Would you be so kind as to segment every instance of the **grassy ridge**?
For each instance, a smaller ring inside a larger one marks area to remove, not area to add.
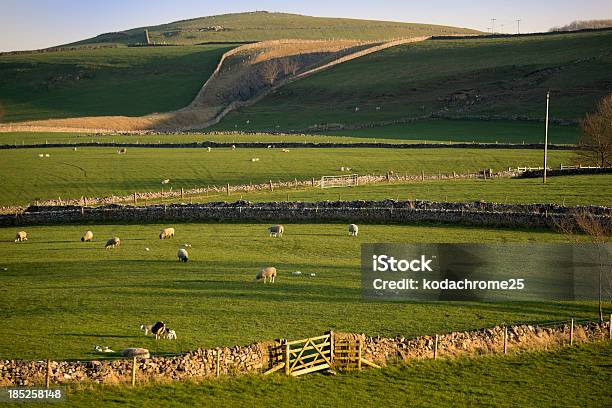
[[[5,110],[3,121],[7,122],[40,119],[83,116],[118,115],[135,116],[178,109],[189,104],[216,66],[222,54],[232,48],[231,44],[202,46],[153,48],[117,48],[0,56],[0,102]]]
[[[389,171],[416,175],[424,171],[428,173],[477,171],[487,168],[499,170],[520,166],[539,166],[542,160],[540,150],[419,149],[410,150],[349,148],[321,149],[293,149],[287,154],[278,149],[213,149],[210,153],[203,149],[163,149],[129,148],[126,155],[118,155],[114,148],[84,148],[74,151],[70,148],[47,148],[43,149],[6,150],[0,151],[0,175],[4,181],[0,205],[23,204],[37,200],[61,197],[65,199],[86,196],[126,195],[134,192],[161,191],[161,180],[170,179],[171,183],[165,187],[177,189],[229,184],[264,183],[269,181],[318,178],[324,175],[343,174],[339,167],[348,166],[356,174],[384,174]],[[549,166],[554,167],[570,162],[573,151],[550,151]],[[37,154],[50,154],[50,158],[40,158]],[[253,157],[261,158],[258,162],[251,162]]]
[[[71,44],[72,45],[100,43],[141,43],[145,42],[144,29],[148,29],[151,41],[158,43],[181,44],[194,44],[213,41],[230,42],[257,41],[289,38],[294,39],[339,39],[376,40],[427,35],[438,35],[458,33],[479,33],[475,30],[446,26],[397,22],[338,18],[313,17],[295,14],[259,12],[246,12],[204,17],[178,21],[166,24],[132,29],[117,33],[105,34]]]
[[[544,118],[546,90],[551,89],[551,114],[553,118],[578,119],[593,108],[597,99],[608,93],[612,82],[612,54],[608,46],[612,38],[612,30],[604,32],[510,38],[428,41],[395,47],[338,66],[286,86],[254,105],[228,115],[216,128],[246,130],[303,129],[318,124],[341,123],[366,123],[410,117],[420,117],[435,113],[457,117],[500,115],[506,117],[521,115]]]
[[[566,238],[553,232],[431,226],[361,225],[359,238],[348,238],[345,224],[286,224],[286,235],[281,239],[268,238],[265,224],[175,224],[176,239],[162,241],[157,237],[162,225],[138,225],[34,226],[26,228],[30,239],[22,244],[13,243],[15,228],[0,228],[0,302],[4,323],[0,328],[0,358],[93,358],[92,344],[104,344],[117,351],[129,346],[145,346],[155,353],[185,351],[193,348],[240,344],[275,338],[303,338],[329,330],[362,332],[390,336],[411,336],[482,327],[502,323],[595,317],[597,307],[589,302],[488,303],[466,302],[407,303],[362,301],[360,287],[360,244],[370,242],[426,243],[431,242],[562,242]],[[178,341],[156,341],[142,336],[138,329],[140,324],[161,319],[177,331]],[[265,265],[276,265],[280,274],[274,286],[251,282],[257,271]],[[185,242],[192,244],[189,263],[185,264],[176,261],[177,248]],[[113,235],[122,238],[121,248],[105,251],[104,242]],[[94,243],[83,243],[78,240],[86,229],[94,231]],[[291,271],[303,271],[303,276],[292,276]]]
[[[259,406],[292,407],[296,405],[296,394],[302,406],[334,407],[339,406],[380,406],[392,404],[398,406],[494,406],[501,407],[532,406],[610,406],[612,399],[605,391],[611,379],[609,364],[612,359],[612,346],[610,342],[600,342],[559,350],[525,354],[507,357],[494,356],[466,359],[413,362],[409,365],[401,364],[382,369],[336,376],[312,375],[298,379],[275,376],[271,378],[244,377],[233,379],[211,380],[200,383],[176,383],[137,388],[119,387],[96,387],[82,391],[70,391],[66,406],[137,406],[160,403],[159,395],[172,395],[172,399],[163,399],[164,405],[170,407],[201,405],[222,407]]]

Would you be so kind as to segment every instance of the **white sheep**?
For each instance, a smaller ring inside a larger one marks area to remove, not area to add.
[[[115,248],[120,246],[120,239],[121,238],[115,237],[108,240],[105,246],[106,249],[111,248]]]
[[[284,226],[282,225],[274,225],[268,228],[269,236],[272,237],[282,237],[284,233]]]
[[[234,150],[236,149],[236,146],[235,145],[231,145],[231,149]]]
[[[40,153],[42,154],[38,154],[38,157],[43,158],[44,156],[44,154]]]
[[[167,328],[166,327],[166,331],[163,335],[164,338],[167,339],[172,340],[176,340],[177,338],[177,336],[175,330]]]
[[[288,149],[282,149],[282,152],[287,153],[291,151]]]
[[[162,183],[160,184],[165,185],[170,183],[170,179],[165,179],[160,182]]]
[[[93,239],[93,232],[89,230],[84,233],[84,234],[81,238],[81,242],[91,242]]]
[[[175,233],[175,229],[171,227],[167,228],[165,228],[160,232],[159,237],[161,239],[171,238],[174,237]]]
[[[48,158],[50,157],[50,154],[45,154],[45,157]]]
[[[360,108],[359,107],[355,107],[354,110],[355,112],[359,112]]]
[[[146,336],[151,332],[153,325],[140,324],[140,329],[144,334]]]
[[[189,255],[187,251],[183,248],[182,248],[178,250],[177,255],[178,260],[182,262],[187,262],[189,257]]]
[[[207,147],[207,151],[210,152],[211,152],[212,148],[211,147]]]
[[[15,242],[21,242],[26,241],[28,240],[27,236],[27,232],[23,231],[18,231],[15,238]]]
[[[251,161],[253,162],[257,162],[261,159],[257,158],[252,158]]]
[[[358,235],[359,229],[357,225],[355,224],[349,224],[348,227],[349,235],[352,236],[356,236]]]
[[[267,282],[269,279],[271,283],[275,283],[275,278],[277,274],[277,271],[275,267],[266,267],[257,273],[255,280],[256,281],[263,279],[264,283],[268,283]]]

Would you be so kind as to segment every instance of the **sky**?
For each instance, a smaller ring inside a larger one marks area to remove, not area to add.
[[[517,31],[516,19],[521,19],[520,26],[521,32],[547,31],[550,27],[564,25],[575,20],[606,19],[612,18],[612,0],[600,0],[568,1],[564,0],[518,0],[510,1],[488,0],[459,1],[447,0],[434,1],[384,0],[371,1],[321,0],[296,1],[282,0],[233,1],[179,0],[170,1],[142,0],[0,0],[0,51],[35,49],[59,45],[95,36],[102,33],[160,24],[183,19],[237,12],[262,10],[302,14],[314,16],[358,18],[447,25],[472,28],[484,31],[491,27],[491,19],[495,18],[495,31],[508,33]]]

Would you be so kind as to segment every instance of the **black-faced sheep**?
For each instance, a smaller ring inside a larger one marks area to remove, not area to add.
[[[170,238],[174,237],[175,233],[175,229],[170,227],[171,228],[166,228],[160,231],[159,238],[162,239]]]
[[[84,233],[85,234],[81,237],[81,241],[84,242],[91,242],[93,239],[93,232],[89,230]]]
[[[165,323],[161,321],[160,322],[156,322],[152,327],[151,329],[151,333],[155,336],[155,339],[158,339],[162,337],[166,331]]]
[[[355,224],[349,224],[348,227],[349,235],[352,236],[357,236],[358,234],[359,229],[357,225]]]
[[[21,242],[26,241],[28,240],[27,235],[28,234],[24,231],[18,231],[15,238],[15,242]]]
[[[188,252],[184,249],[182,248],[178,250],[177,256],[179,261],[183,262],[187,262],[189,257]]]
[[[261,270],[261,271],[257,273],[255,280],[256,281],[263,279],[264,283],[268,283],[267,282],[269,279],[271,283],[275,283],[275,278],[277,275],[277,271],[275,267],[266,267]]]
[[[115,237],[108,240],[105,246],[106,249],[111,248],[115,248],[120,246],[120,239],[117,237]]]
[[[284,233],[284,226],[282,225],[274,225],[268,228],[269,236],[272,237],[282,237]]]

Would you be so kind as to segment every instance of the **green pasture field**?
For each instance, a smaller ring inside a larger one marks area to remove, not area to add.
[[[318,178],[324,175],[347,174],[340,171],[341,166],[351,167],[351,172],[359,174],[386,174],[389,170],[399,174],[436,174],[440,172],[473,172],[490,168],[495,171],[520,166],[540,166],[542,161],[542,152],[534,150],[474,149],[370,149],[354,148],[314,149],[293,149],[287,154],[278,149],[213,149],[210,153],[205,149],[185,149],[129,148],[127,154],[119,155],[115,148],[82,148],[74,151],[70,148],[0,150],[0,177],[4,180],[0,205],[21,204],[46,199],[90,197],[130,194],[134,192],[161,191],[161,180],[172,180],[164,189],[203,187],[210,185],[261,183],[269,181]],[[556,168],[561,163],[570,163],[573,155],[572,151],[550,151],[549,165]],[[259,162],[252,162],[251,158],[260,158]],[[42,159],[38,154],[50,154]]]
[[[611,380],[612,342],[598,342],[570,348],[508,356],[491,356],[450,360],[429,360],[393,365],[383,369],[332,376],[318,374],[297,378],[252,376],[195,382],[177,382],[133,388],[125,386],[97,386],[80,390],[70,388],[66,403],[57,406],[122,406],[163,405],[170,407],[201,405],[223,407],[293,407],[297,405],[324,407],[353,406],[443,406],[466,407],[493,405],[497,407],[533,406],[544,407],[573,406],[611,406],[612,398],[606,391]]]
[[[612,175],[581,175],[577,176],[549,177],[546,185],[542,185],[542,179],[520,179],[502,178],[485,180],[481,179],[433,180],[406,182],[397,182],[373,184],[350,187],[323,189],[316,187],[285,188],[272,191],[246,192],[233,192],[229,197],[223,192],[191,196],[184,200],[169,198],[148,201],[149,204],[162,202],[166,203],[220,201],[232,201],[240,199],[254,202],[277,201],[374,200],[394,199],[399,200],[419,200],[464,202],[479,201],[522,204],[537,203],[549,203],[561,205],[593,205],[612,206]]]
[[[0,55],[0,103],[4,110],[4,116],[0,121],[7,122],[42,119],[87,116],[115,115],[138,116],[150,113],[175,110],[188,105],[214,70],[222,54],[235,46],[230,44],[176,47],[116,48],[13,55]]]
[[[542,230],[515,230],[438,226],[361,225],[358,238],[349,237],[346,224],[287,224],[284,238],[269,238],[266,224],[176,224],[175,239],[161,240],[157,236],[164,224],[133,225],[117,224],[26,227],[29,239],[22,243],[13,243],[16,228],[0,228],[0,307],[4,323],[0,328],[0,358],[98,358],[92,351],[93,344],[108,346],[116,351],[131,346],[143,346],[155,353],[180,352],[196,348],[243,344],[277,338],[301,338],[321,334],[327,330],[359,332],[384,336],[413,336],[484,327],[497,324],[596,317],[597,308],[593,302],[521,302],[499,303],[457,302],[413,303],[363,301],[360,289],[360,244],[376,242],[415,243],[453,242],[526,243],[566,241],[564,235]],[[156,341],[139,333],[139,324],[162,320],[179,335],[177,341]],[[275,284],[253,283],[253,277],[263,266],[276,266],[279,274]],[[183,243],[191,243],[189,263],[178,262],[175,254]],[[121,247],[104,250],[105,240],[115,236],[121,238]],[[81,243],[80,238],[85,230],[93,230],[95,242]],[[293,271],[301,271],[303,275],[293,276]]]
[[[343,143],[366,142],[410,143],[473,143],[544,143],[544,125],[540,123],[497,121],[441,120],[425,120],[407,124],[350,130],[329,131],[305,135],[299,134],[222,134],[210,133],[143,135],[93,135],[84,133],[66,132],[12,132],[0,133],[0,144],[10,145],[56,143],[115,142],[120,143],[185,143],[209,141],[222,142],[264,142],[268,143],[291,142]],[[575,144],[579,137],[579,129],[574,126],[561,126],[552,124],[549,129],[549,144]]]
[[[527,117],[544,118],[547,89],[551,91],[550,116],[556,118],[580,120],[586,112],[594,110],[596,101],[607,94],[612,77],[612,56],[609,45],[612,38],[612,31],[521,37],[444,40],[432,40],[395,47],[348,62],[285,86],[253,105],[230,113],[215,129],[259,130],[306,129],[315,125],[340,123],[344,124],[371,123],[402,118],[421,118],[433,114],[460,118]],[[541,140],[538,132],[536,140]]]

